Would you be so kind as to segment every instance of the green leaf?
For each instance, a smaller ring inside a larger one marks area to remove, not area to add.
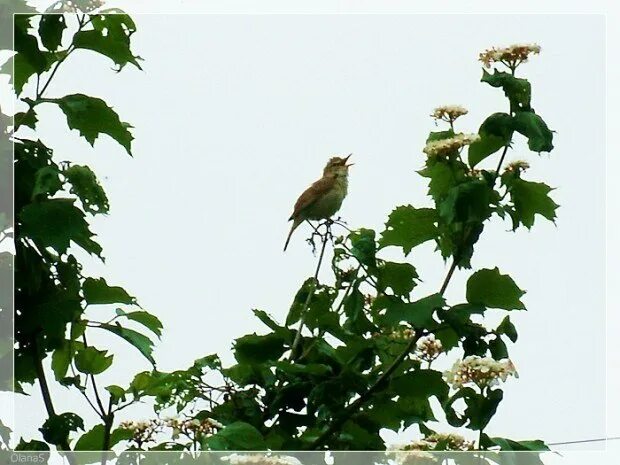
[[[559,206],[548,195],[553,189],[544,183],[530,182],[517,178],[512,181],[510,185],[510,196],[515,208],[516,217],[523,225],[529,229],[533,226],[536,213],[553,222],[556,217],[556,210]]]
[[[42,248],[51,247],[60,254],[64,254],[72,241],[90,253],[100,256],[102,250],[100,245],[92,240],[93,235],[84,219],[84,213],[73,205],[74,199],[59,199],[47,200],[26,205],[18,215],[21,222],[21,235],[29,237],[36,242],[38,246]]]
[[[14,42],[15,50],[36,73],[41,73],[47,68],[47,61],[43,52],[39,48],[37,38],[29,34],[28,30],[31,25],[30,19],[33,15],[14,15]]]
[[[40,430],[45,440],[49,443],[56,445],[61,445],[67,442],[70,433],[79,429],[84,429],[84,424],[82,419],[74,413],[67,412],[59,415],[50,416],[44,423]]]
[[[116,314],[124,317],[130,320],[135,321],[141,324],[151,331],[159,337],[161,337],[163,326],[160,320],[155,316],[148,312],[144,311],[136,311],[127,313],[123,310],[119,308],[120,309],[116,309]]]
[[[339,332],[341,328],[339,322],[338,314],[334,311],[330,311],[336,294],[333,289],[327,286],[319,286],[311,297],[305,316],[305,325],[310,329],[322,329],[332,333]]]
[[[35,180],[32,195],[32,199],[35,199],[39,196],[52,196],[62,188],[62,183],[59,176],[60,172],[55,165],[49,165],[37,170],[35,174]]]
[[[410,263],[383,262],[377,271],[379,289],[383,292],[390,287],[394,294],[401,296],[408,296],[416,285],[416,280],[420,277],[415,269]]]
[[[410,205],[398,207],[390,214],[384,231],[379,241],[380,247],[393,246],[402,247],[405,254],[408,255],[414,247],[437,237],[438,231],[436,226],[437,216],[434,209],[426,208],[416,209]]]
[[[333,370],[330,366],[322,364],[308,364],[292,363],[288,361],[279,361],[274,363],[275,367],[290,375],[299,375],[306,377],[309,375],[323,377],[331,374]]]
[[[499,389],[487,391],[486,396],[480,396],[470,398],[465,400],[468,406],[464,414],[469,418],[469,423],[467,427],[474,430],[480,430],[485,428],[495,414],[500,402],[503,398],[503,391]]]
[[[514,130],[513,118],[509,114],[503,113],[494,113],[485,120],[480,127],[478,133],[481,139],[469,145],[468,152],[468,160],[469,164],[472,168],[490,155],[496,152],[501,148],[509,144]]]
[[[126,149],[127,153],[131,155],[131,142],[134,138],[128,129],[132,127],[127,123],[121,122],[117,113],[102,100],[98,98],[92,97],[82,94],[73,94],[56,99],[43,99],[43,101],[57,104],[65,114],[67,118],[67,122],[70,129],[77,129],[84,138],[93,146],[95,141],[100,134],[107,134],[115,140]]]
[[[483,69],[483,76],[481,81],[489,84],[494,87],[501,87],[511,103],[511,111],[526,110],[530,110],[531,92],[531,85],[526,79],[518,78],[509,73],[494,70],[492,75]]]
[[[99,451],[103,450],[105,431],[105,426],[102,424],[98,424],[79,438],[74,447],[74,451]],[[110,435],[110,442],[109,446],[112,447],[121,441],[130,439],[134,436],[131,430],[123,428],[119,428],[112,431]]]
[[[453,348],[457,347],[459,342],[460,338],[459,334],[452,328],[448,328],[437,329],[434,333],[437,339],[441,342],[442,346],[444,352],[447,352]]]
[[[77,369],[82,373],[95,375],[103,372],[111,366],[113,359],[113,355],[107,355],[107,350],[99,350],[93,347],[83,347],[85,348],[78,349],[75,355],[75,364]]]
[[[493,358],[496,360],[500,360],[509,358],[508,351],[506,345],[502,340],[500,336],[498,336],[490,341],[489,342],[489,349]]]
[[[499,335],[504,334],[514,343],[518,340],[518,334],[515,326],[511,321],[509,316],[506,316],[502,321],[495,331],[495,333]]]
[[[7,67],[3,67],[5,70],[10,69],[10,62],[13,64],[14,73],[8,72],[13,78],[13,83],[17,96],[21,93],[26,82],[35,74],[41,74],[49,69],[54,62],[64,55],[64,52],[53,53],[40,50],[38,46],[38,40],[27,32],[30,27],[30,19],[33,15],[15,15],[14,20],[14,43],[17,54],[12,59],[7,62]]]
[[[508,310],[519,309],[525,309],[524,305],[519,299],[526,293],[518,287],[510,276],[501,274],[497,267],[493,269],[483,269],[476,272],[468,279],[466,295],[468,302],[475,304],[480,304],[488,307]]]
[[[444,380],[441,372],[428,369],[419,369],[394,378],[391,383],[391,387],[397,395],[406,397],[415,398],[427,399],[434,396],[441,402],[447,400],[449,392],[449,387]]]
[[[73,353],[70,341],[65,340],[62,345],[53,352],[51,366],[55,376],[55,380],[59,381],[65,377],[73,357]]]
[[[290,329],[280,325],[269,315],[263,310],[253,309],[253,312],[259,319],[261,321],[275,333],[281,337],[289,343],[292,343],[294,336],[294,331]]]
[[[104,213],[108,213],[109,209],[109,204],[108,199],[102,187],[99,183],[94,172],[88,166],[72,165],[68,169],[64,170],[64,174],[71,185],[70,191],[78,197],[82,203],[84,210],[92,214]]]
[[[110,442],[110,448],[122,441],[131,440],[134,436],[134,432],[130,429],[122,428],[118,428],[111,431]]]
[[[99,451],[103,450],[104,437],[105,433],[105,427],[101,424],[97,424],[92,429],[85,433],[79,438],[74,447],[74,451]]]
[[[417,328],[422,328],[431,326],[434,322],[433,317],[434,310],[441,309],[445,304],[445,299],[439,294],[433,294],[412,303],[406,303],[399,301],[392,301],[387,304],[384,320],[385,323],[392,326],[397,325],[401,322],[406,322]]]
[[[24,126],[30,127],[31,129],[35,129],[38,119],[35,112],[33,108],[30,108],[29,111],[16,113],[14,117],[15,132],[19,127]]]
[[[488,390],[486,396],[481,395],[469,387],[461,388],[461,389],[446,402],[443,403],[443,407],[446,414],[446,418],[449,424],[453,426],[459,427],[465,424],[467,428],[478,431],[484,429],[488,424],[494,415],[503,397],[503,391],[499,389],[492,390]],[[462,417],[458,416],[451,406],[457,399],[463,399],[467,407]]]
[[[443,161],[436,161],[422,170],[417,172],[422,176],[430,179],[428,194],[437,202],[445,196],[451,188],[463,181],[465,175],[463,170],[456,170],[455,165],[449,164]]]
[[[120,71],[127,63],[131,63],[139,69],[142,69],[138,62],[139,57],[134,56],[130,47],[130,37],[136,30],[136,26],[131,17],[125,14],[108,14],[104,15],[91,15],[93,30],[81,31],[75,34],[73,43],[76,48],[87,49],[97,52],[113,60],[118,66]]]
[[[499,437],[489,437],[485,435],[488,442],[487,447],[499,446],[501,451],[550,451],[549,447],[541,440],[536,440],[516,441]]]
[[[19,96],[21,93],[25,84],[27,83],[30,77],[36,74],[36,69],[27,60],[23,55],[17,54],[12,58],[13,66],[13,83],[16,95]]]
[[[351,292],[346,298],[344,302],[344,311],[347,319],[342,327],[346,330],[361,335],[376,330],[375,326],[371,323],[366,314],[364,295],[359,291],[359,286],[355,286]],[[334,323],[338,326],[339,322],[334,313]]]
[[[315,278],[308,278],[304,282],[300,288],[297,292],[292,303],[288,314],[285,322],[286,326],[290,326],[296,323],[300,319],[302,311],[304,307],[310,293],[314,292],[316,285]]]
[[[124,339],[140,351],[143,356],[153,365],[155,365],[155,361],[152,355],[153,349],[153,341],[146,336],[134,330],[124,327],[117,323],[116,325],[106,324],[102,324],[101,327]]]
[[[118,404],[120,401],[124,401],[126,397],[126,392],[122,387],[115,385],[111,385],[104,388],[109,392],[111,398],[114,405]]]
[[[375,254],[376,254],[375,231],[373,230],[363,228],[352,232],[348,236],[351,243],[352,255],[356,258],[363,264],[372,267],[374,267],[376,263]]]
[[[531,111],[523,111],[515,113],[514,120],[514,126],[517,131],[528,138],[528,147],[535,152],[550,152],[553,148],[553,132],[547,126],[540,116]]]
[[[53,51],[57,50],[60,45],[61,45],[63,32],[66,28],[65,16],[61,14],[46,14],[41,16],[39,27],[39,34],[42,43],[48,50]]]
[[[227,426],[214,435],[206,439],[209,449],[214,450],[265,450],[266,446],[265,440],[259,431],[254,427],[248,423],[237,421]]]
[[[457,222],[464,223],[478,223],[483,221],[489,217],[491,210],[489,205],[491,201],[492,189],[485,181],[478,179],[474,179],[453,187],[439,206],[439,214],[448,224]]]
[[[50,449],[49,445],[41,441],[36,440],[32,440],[27,442],[22,438],[20,438],[20,441],[15,448],[15,451],[49,451]]]
[[[284,340],[278,335],[272,333],[265,335],[260,335],[252,334],[236,339],[234,347],[235,355],[235,359],[240,363],[257,364],[269,361],[278,360],[285,351]]]
[[[135,298],[129,295],[123,288],[116,286],[109,286],[103,277],[96,279],[91,277],[85,279],[82,288],[84,294],[84,298],[87,304],[91,305],[98,304],[112,304],[116,303],[129,304],[135,304],[136,302]]]
[[[75,445],[74,450],[79,451],[98,451],[103,450],[103,443],[105,435],[105,425],[96,425],[90,430],[83,434],[78,440]],[[133,431],[123,428],[118,428],[110,433],[110,447],[113,447],[120,442],[130,440],[133,436]]]

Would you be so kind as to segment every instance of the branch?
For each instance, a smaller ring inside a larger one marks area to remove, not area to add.
[[[409,341],[406,347],[396,358],[383,374],[357,399],[344,410],[343,414],[336,418],[328,428],[314,441],[309,445],[311,450],[316,449],[324,444],[351,416],[369,400],[372,395],[380,388],[382,384],[388,381],[390,377],[397,369],[415,347],[416,343],[422,336],[422,332],[416,332]],[[453,262],[443,282],[439,294],[443,295],[452,277],[457,265],[458,260],[454,258]]]
[[[39,350],[35,335],[32,340],[32,355],[36,373],[47,413],[49,418],[55,417],[56,415],[42,363],[42,360],[39,356]],[[64,439],[62,442],[56,445],[60,450],[64,451],[71,452],[71,450],[67,439]],[[76,465],[75,457],[70,453],[67,456],[68,460],[71,465]]]
[[[315,227],[315,233],[320,235],[322,239],[322,244],[318,262],[316,268],[313,279],[313,283],[312,287],[309,291],[301,311],[300,314],[300,321],[291,349],[289,360],[294,360],[297,347],[301,341],[301,335],[305,321],[306,313],[312,297],[316,288],[318,281],[318,276],[322,263],[327,242],[331,233],[329,219],[324,223],[326,226],[326,233],[321,235]]]
[[[503,163],[505,157],[507,153],[508,148],[511,141],[509,141],[504,147],[504,149],[500,158],[497,168],[496,167],[495,179],[499,176],[499,172]]]
[[[69,47],[65,56],[55,63],[50,75],[47,81],[39,92],[39,75],[37,75],[37,81],[36,98],[37,100],[42,97],[44,93],[50,84],[56,73],[61,64],[65,61],[72,52],[76,50],[76,48],[72,43]],[[86,15],[83,15],[81,19],[78,15],[78,29],[77,33],[83,30],[83,28],[91,21],[84,21]]]

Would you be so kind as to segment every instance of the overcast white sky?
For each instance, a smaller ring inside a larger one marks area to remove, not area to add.
[[[530,310],[513,316],[521,337],[510,351],[521,376],[505,385],[506,396],[487,433],[519,439],[538,438],[553,442],[605,436],[605,286],[604,19],[599,16],[185,16],[137,16],[133,50],[144,58],[144,73],[130,68],[115,76],[108,60],[80,52],[69,60],[49,92],[53,97],[80,91],[105,98],[135,129],[134,159],[128,158],[114,142],[102,136],[93,150],[75,132],[69,134],[58,111],[41,107],[39,136],[55,149],[57,158],[89,163],[99,174],[111,200],[111,216],[97,220],[94,226],[107,258],[105,267],[93,262],[86,270],[125,287],[164,322],[165,332],[155,354],[161,370],[182,368],[201,355],[216,352],[229,362],[232,338],[263,329],[249,309],[260,308],[283,320],[297,287],[312,271],[316,260],[303,240],[308,230],[299,228],[286,255],[280,252],[289,226],[286,221],[297,195],[318,176],[329,155],[353,152],[356,165],[351,169],[350,191],[341,212],[351,226],[381,228],[393,205],[429,206],[424,179],[414,173],[423,163],[421,152],[427,132],[435,128],[428,114],[436,105],[455,103],[469,108],[470,114],[458,121],[460,130],[475,132],[484,116],[507,107],[501,91],[481,84],[477,53],[488,46],[537,41],[544,51],[519,71],[533,83],[533,106],[557,133],[552,156],[530,154],[520,140],[508,159],[527,158],[533,166],[527,177],[557,187],[552,197],[561,205],[557,226],[538,219],[533,232],[506,233],[510,225],[495,223],[486,229],[472,263],[475,268],[498,266],[528,292],[523,300]],[[419,296],[436,291],[446,268],[429,243],[409,256],[424,281]],[[118,384],[128,381],[136,371],[147,368],[139,355],[124,347],[107,379]],[[17,410],[33,412],[17,418],[19,430],[36,432],[30,425],[40,423],[39,398],[19,398]],[[451,303],[463,302],[467,272],[458,272],[446,295]],[[66,396],[56,410],[76,408]]]

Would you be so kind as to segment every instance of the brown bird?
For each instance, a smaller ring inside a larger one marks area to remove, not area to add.
[[[323,171],[323,176],[302,193],[295,204],[294,209],[289,221],[293,221],[292,227],[287,238],[284,248],[286,250],[293,232],[303,221],[312,220],[321,220],[328,219],[336,213],[340,208],[344,199],[347,195],[348,183],[348,169],[353,164],[346,164],[352,154],[349,154],[346,158],[336,157],[331,158],[326,165]]]

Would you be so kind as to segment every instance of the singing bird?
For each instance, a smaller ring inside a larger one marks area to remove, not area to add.
[[[294,231],[303,221],[310,220],[321,220],[328,219],[334,215],[340,208],[344,199],[347,195],[348,183],[348,168],[354,164],[347,164],[348,159],[353,155],[349,154],[346,158],[336,157],[332,157],[327,163],[323,171],[323,176],[302,193],[295,204],[294,209],[289,221],[294,221],[285,243],[284,250],[285,252]]]

